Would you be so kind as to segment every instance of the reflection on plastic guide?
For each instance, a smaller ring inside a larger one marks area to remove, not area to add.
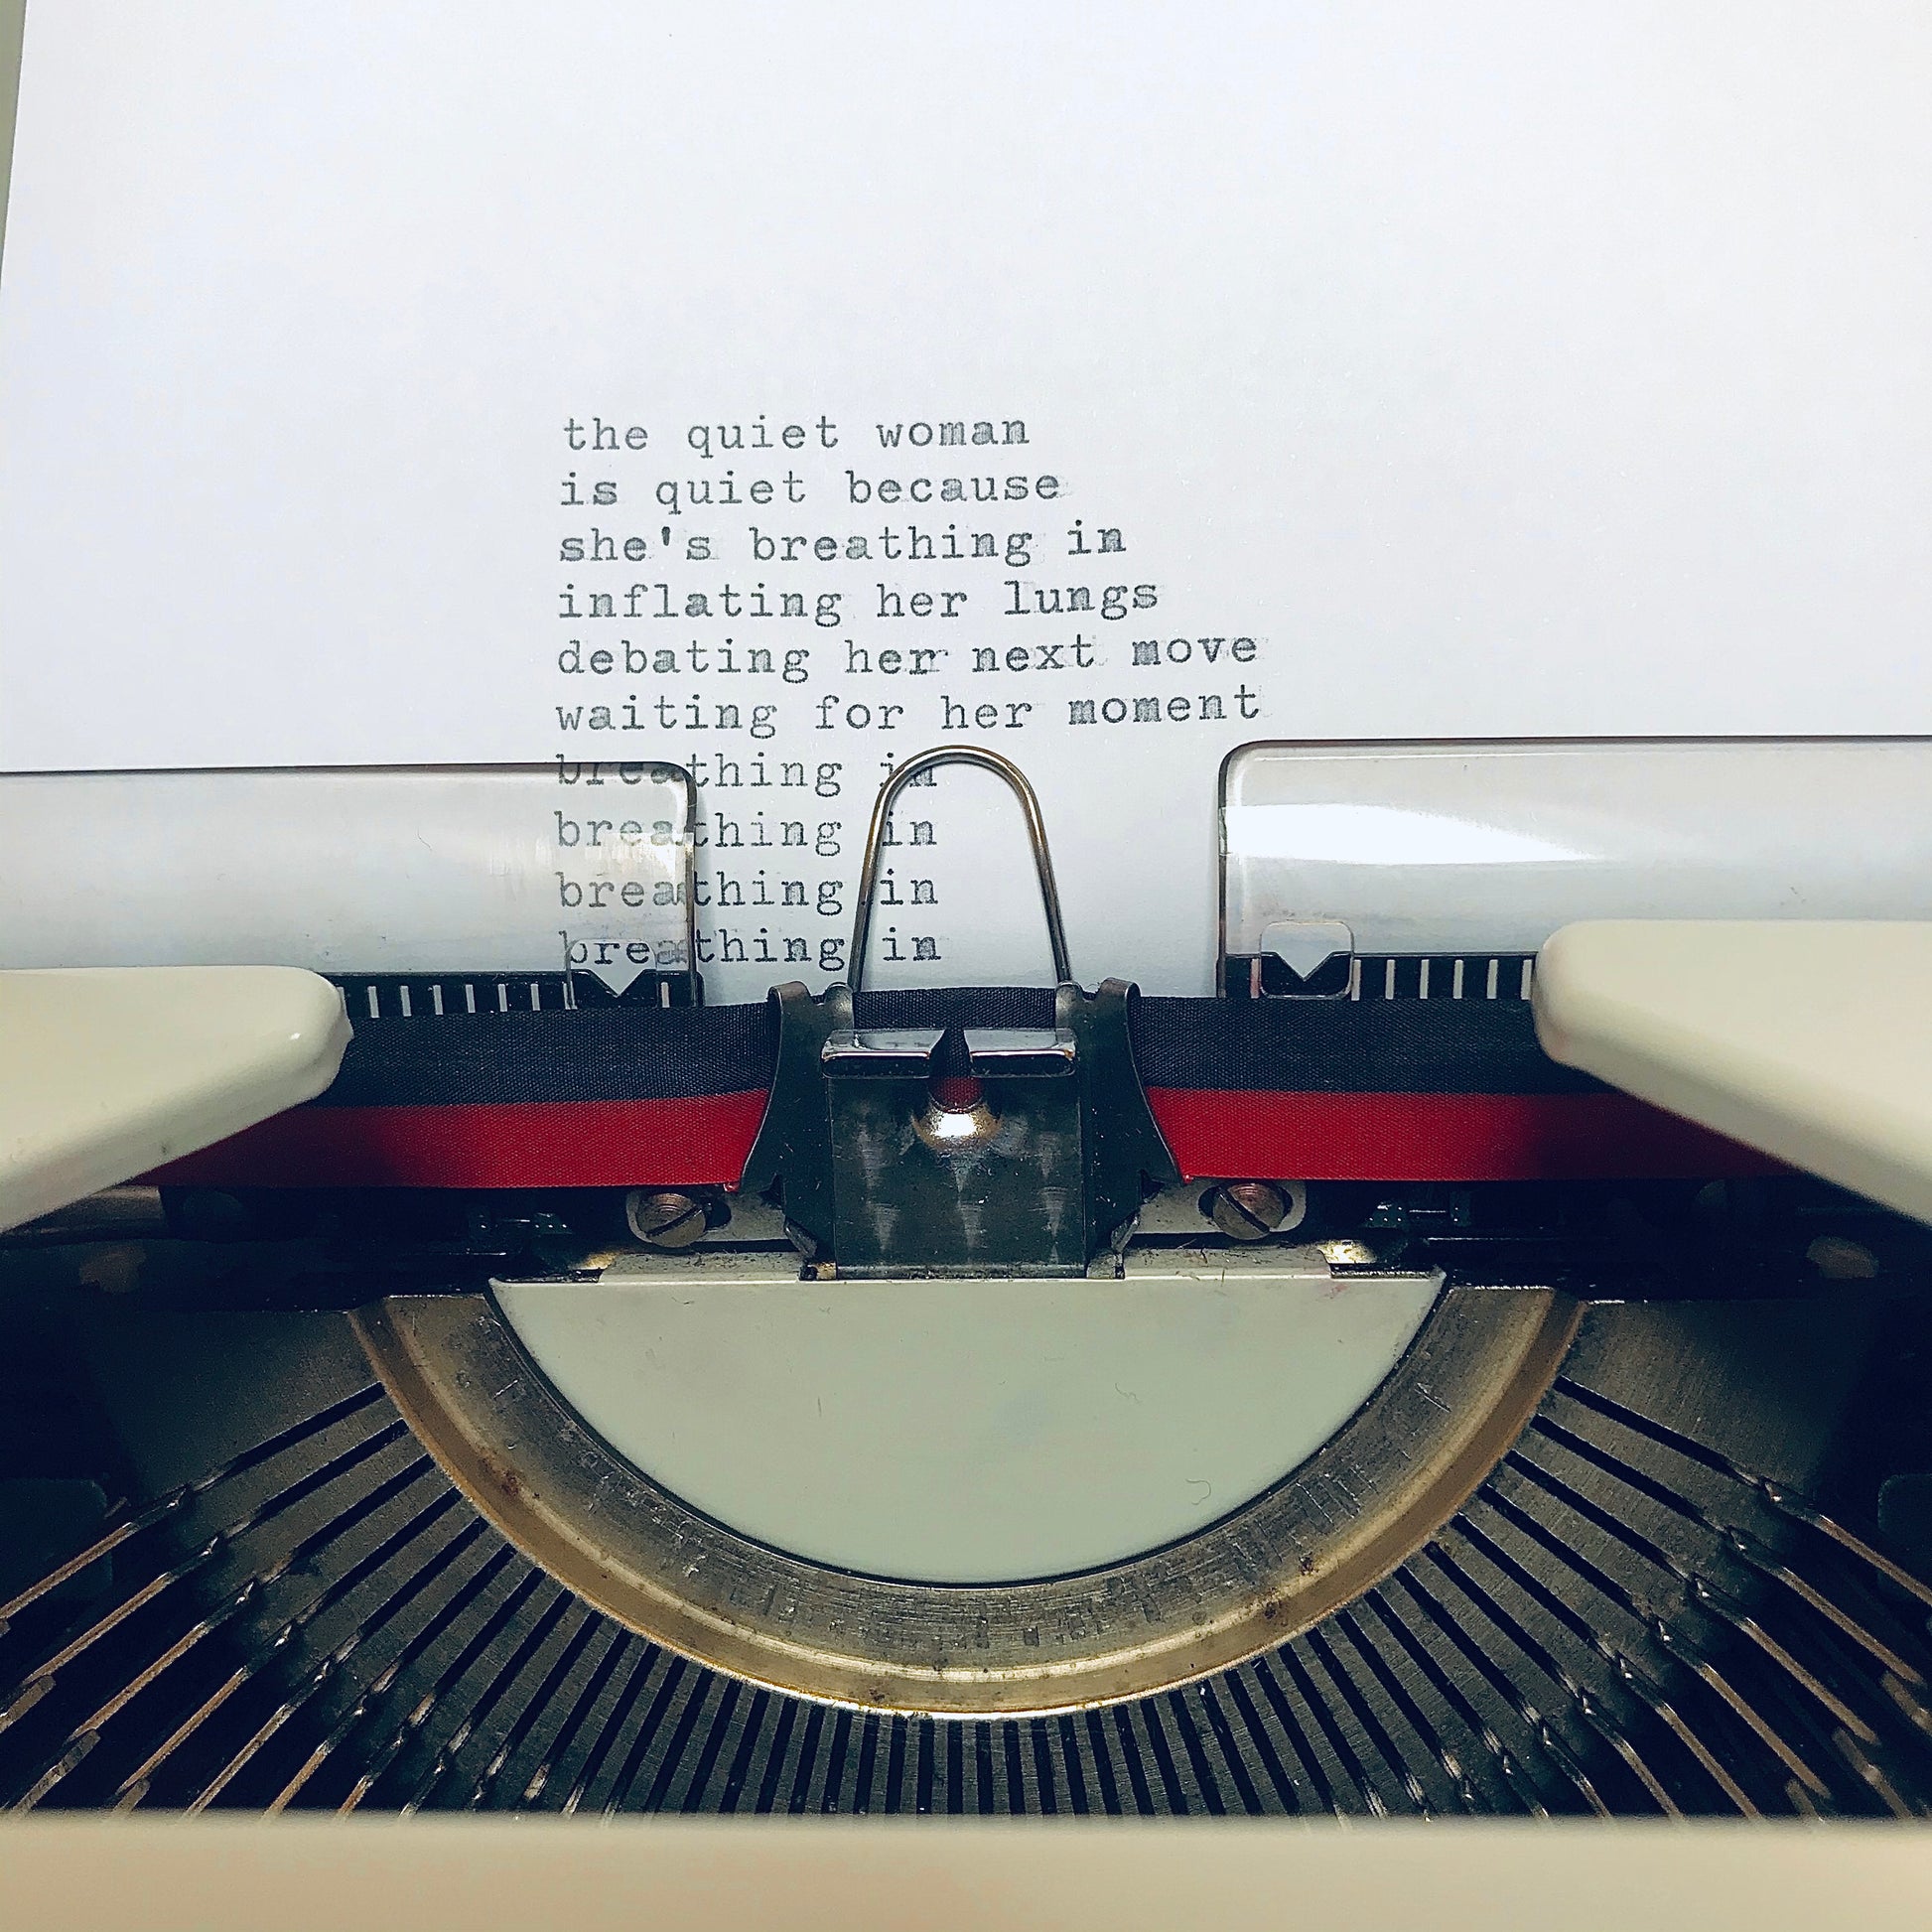
[[[0,833],[10,913],[0,941],[0,966],[265,963],[344,973],[593,972],[618,992],[639,974],[687,971],[687,783],[669,767],[641,762],[566,778],[560,765],[0,775]]]

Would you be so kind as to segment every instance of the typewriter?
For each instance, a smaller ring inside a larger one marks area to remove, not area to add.
[[[876,801],[845,984],[708,1005],[693,946],[691,780],[672,765],[628,766],[598,838],[562,847],[554,768],[47,774],[0,778],[0,1026],[64,1125],[37,1154],[19,1091],[0,1275],[0,1804],[39,1812],[1549,1818],[1917,1819],[1932,1806],[1932,1255],[1910,1172],[1815,1096],[1781,1113],[1762,1065],[1720,1041],[1775,954],[1785,994],[1857,1022],[1932,896],[1932,741],[1249,745],[1193,809],[1221,823],[1219,964],[1211,997],[1074,983],[1043,817],[1023,772],[989,751],[943,747],[898,766]],[[1057,985],[869,988],[876,863],[902,785],[962,760],[1006,779],[1027,825]],[[1672,1006],[1681,936],[1700,935],[1708,1025]]]

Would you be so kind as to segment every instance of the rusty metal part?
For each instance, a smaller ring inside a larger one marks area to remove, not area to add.
[[[632,1234],[651,1247],[669,1250],[685,1249],[699,1241],[707,1231],[708,1219],[704,1203],[683,1192],[632,1188],[625,1195],[625,1219]]]
[[[982,1587],[917,1585],[852,1575],[756,1543],[697,1513],[621,1458],[580,1423],[524,1355],[492,1303],[483,1298],[392,1299],[353,1317],[372,1362],[412,1428],[478,1508],[545,1569],[622,1623],[698,1661],[785,1692],[879,1710],[946,1715],[1052,1712],[1143,1696],[1233,1666],[1329,1614],[1398,1565],[1444,1524],[1508,1449],[1542,1399],[1577,1326],[1578,1305],[1549,1290],[1447,1294],[1396,1371],[1356,1417],[1313,1457],[1254,1501],[1178,1544],[1073,1577]]]
[[[1262,1241],[1278,1229],[1289,1213],[1289,1201],[1281,1189],[1268,1181],[1244,1180],[1221,1183],[1211,1190],[1206,1205],[1208,1217],[1222,1233],[1240,1242]]]

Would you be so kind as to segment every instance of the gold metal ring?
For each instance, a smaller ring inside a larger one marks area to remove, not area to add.
[[[1578,1326],[1579,1305],[1554,1290],[1454,1290],[1444,1294],[1401,1362],[1358,1414],[1309,1461],[1223,1520],[1167,1547],[1078,1576],[995,1586],[925,1586],[853,1575],[757,1543],[698,1513],[621,1458],[574,1415],[525,1354],[488,1297],[398,1299],[372,1305],[354,1317],[366,1351],[399,1409],[451,1477],[505,1536],[560,1581],[629,1627],[707,1665],[806,1698],[885,1711],[954,1716],[1044,1713],[1143,1696],[1230,1667],[1321,1619],[1395,1568],[1453,1514],[1516,1440],[1551,1382]]]

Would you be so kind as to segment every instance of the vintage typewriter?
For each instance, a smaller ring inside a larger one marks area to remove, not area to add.
[[[86,1167],[86,1121],[16,1186],[0,1265],[0,1805],[103,1812],[1918,1818],[1932,1805],[1932,1259],[1910,1170],[1712,1036],[1775,988],[1850,1025],[1893,997],[1888,949],[1932,903],[1932,742],[1250,745],[1222,770],[1220,964],[1213,998],[1073,983],[1042,817],[1023,774],[989,752],[943,748],[899,766],[878,797],[845,985],[708,1005],[692,949],[692,787],[672,766],[615,767],[603,834],[558,846],[555,769],[63,774],[0,778],[1,965],[14,1050],[33,1033],[69,1113],[161,1038],[213,1070]],[[880,843],[901,785],[959,759],[1008,779],[1027,821],[1058,985],[868,989],[868,928]],[[64,998],[122,1045],[66,1045]],[[1697,965],[1711,1024],[1670,1005]]]

